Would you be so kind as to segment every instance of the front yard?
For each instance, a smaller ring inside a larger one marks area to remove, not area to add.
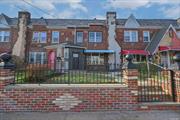
[[[16,72],[16,77],[15,79],[16,83],[24,84],[27,83],[34,83],[51,84],[104,84],[111,83],[109,84],[116,83],[122,83],[122,81],[121,72],[108,72],[94,71],[76,70],[70,70],[66,71],[56,72],[49,70],[43,70],[43,72],[41,71],[28,72],[26,71]]]

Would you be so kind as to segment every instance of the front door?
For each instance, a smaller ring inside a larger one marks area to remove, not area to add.
[[[79,63],[80,65],[79,61],[80,63],[79,58],[79,53],[73,53],[73,61],[72,65],[73,69],[79,69]]]
[[[50,51],[48,55],[48,64],[52,70],[53,68],[54,70],[55,64],[55,52],[54,51]]]

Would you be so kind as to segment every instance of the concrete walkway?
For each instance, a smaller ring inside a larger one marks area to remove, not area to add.
[[[20,112],[4,113],[0,113],[0,120],[180,120],[180,111],[159,111],[143,112],[139,112],[133,111],[135,112],[83,112],[79,113],[61,112],[55,112],[51,113],[45,112]]]

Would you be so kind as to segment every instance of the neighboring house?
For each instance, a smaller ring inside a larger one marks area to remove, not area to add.
[[[31,18],[30,12],[22,11],[18,14],[18,18],[11,18],[3,14],[0,15],[0,53],[10,51],[15,55],[19,56],[25,59],[26,62],[31,63],[47,63],[45,62],[51,63],[51,67],[56,66],[56,61],[61,60],[61,67],[63,66],[64,69],[82,69],[85,67],[89,69],[103,69],[106,63],[113,64],[120,64],[123,62],[125,54],[133,54],[136,61],[142,61],[146,60],[147,55],[159,53],[157,49],[160,42],[165,40],[162,40],[162,37],[169,31],[169,27],[173,29],[174,33],[173,37],[177,36],[176,37],[178,42],[178,35],[180,31],[180,21],[173,19],[137,19],[132,15],[127,19],[118,19],[115,12],[107,12],[106,20],[90,19],[57,19],[35,18]],[[166,57],[162,58],[161,63],[168,59]],[[179,47],[174,51],[178,52],[180,46],[176,46]],[[163,37],[163,39],[167,38]],[[160,47],[162,48],[162,44]]]

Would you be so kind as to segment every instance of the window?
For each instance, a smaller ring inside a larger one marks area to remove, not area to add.
[[[102,54],[92,54],[88,56],[87,57],[87,64],[90,65],[103,65],[104,63],[104,55]]]
[[[46,43],[47,35],[47,33],[45,32],[33,32],[33,41],[36,42],[42,43]]]
[[[57,31],[53,31],[52,34],[52,43],[59,43],[59,34],[61,34]]]
[[[124,41],[127,42],[137,42],[138,40],[138,32],[136,31],[124,31]]]
[[[8,31],[0,31],[0,42],[9,42],[10,40],[10,32]]]
[[[102,32],[89,32],[89,42],[102,42]]]
[[[150,36],[149,31],[143,31],[143,41],[145,42],[149,42],[150,40]]]
[[[82,43],[83,41],[83,32],[77,32],[76,35],[76,39],[77,43]]]
[[[29,62],[32,63],[37,63],[44,64],[46,59],[46,53],[44,52],[30,52],[29,57]]]

